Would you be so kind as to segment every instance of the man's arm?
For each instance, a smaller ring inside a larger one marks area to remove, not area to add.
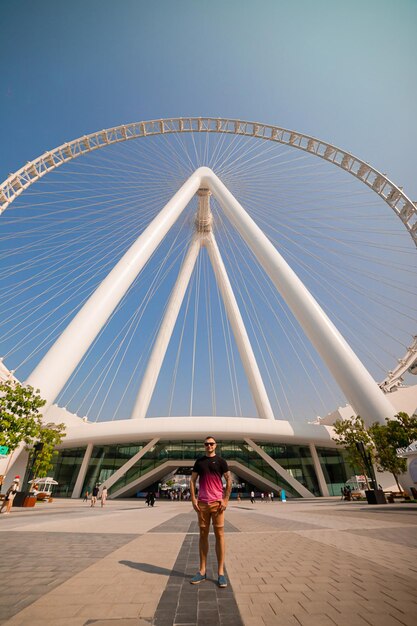
[[[191,476],[190,487],[191,498],[193,507],[196,512],[200,511],[196,495],[196,481],[198,477],[198,473],[193,471]]]
[[[225,494],[222,500],[220,508],[224,511],[226,509],[230,496],[232,488],[232,481],[230,471],[226,471],[224,475],[226,482]]]

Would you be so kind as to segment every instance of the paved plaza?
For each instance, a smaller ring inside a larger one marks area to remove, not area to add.
[[[88,626],[174,626],[288,626],[414,626],[417,622],[417,505],[402,504],[375,506],[335,499],[251,504],[245,501],[228,505],[226,529],[228,589],[219,589],[215,583],[214,544],[211,536],[209,580],[195,587],[188,583],[198,566],[198,530],[191,504],[186,502],[157,502],[155,508],[147,508],[143,501],[109,501],[104,510],[79,501],[57,500],[49,504],[38,504],[35,509],[14,509],[9,516],[0,516],[1,546],[0,624],[11,626]]]

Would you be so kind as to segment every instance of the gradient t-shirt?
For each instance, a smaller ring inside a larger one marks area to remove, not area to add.
[[[227,462],[222,458],[216,455],[211,457],[205,456],[196,460],[192,471],[197,473],[199,477],[199,487],[198,500],[209,503],[221,500],[223,497],[223,491],[222,476],[228,471],[229,471]]]

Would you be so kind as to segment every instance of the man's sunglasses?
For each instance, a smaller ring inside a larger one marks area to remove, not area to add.
[[[204,446],[207,446],[205,447],[216,445],[216,442],[204,442]]]

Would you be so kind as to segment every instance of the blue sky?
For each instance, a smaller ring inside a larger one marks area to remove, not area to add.
[[[187,115],[207,115],[253,119],[292,128],[337,144],[379,167],[412,194],[417,195],[416,168],[417,125],[415,113],[417,98],[417,3],[413,0],[355,0],[347,2],[335,0],[226,0],[176,0],[152,2],[137,0],[73,0],[69,2],[18,0],[3,0],[0,8],[2,35],[0,43],[1,87],[1,154],[0,173],[2,178],[42,152],[88,132],[118,124],[151,118]]]
[[[124,123],[174,116],[219,116],[261,121],[303,132],[340,146],[374,165],[401,186],[412,199],[417,199],[417,130],[416,113],[417,91],[417,1],[357,0],[346,2],[335,0],[210,0],[177,0],[152,2],[139,0],[78,0],[64,1],[1,0],[0,17],[3,26],[0,47],[1,86],[0,91],[0,179],[47,150],[85,134]],[[307,393],[303,406],[297,408],[299,416],[310,403]],[[304,271],[300,256],[297,271]],[[335,399],[327,407],[333,410]]]

